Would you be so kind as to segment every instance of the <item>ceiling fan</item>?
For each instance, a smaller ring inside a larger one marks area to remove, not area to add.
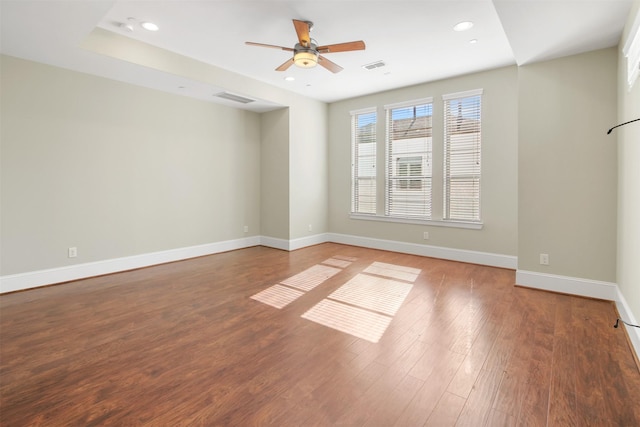
[[[298,37],[298,43],[292,48],[252,42],[246,42],[247,45],[274,48],[286,51],[293,52],[293,56],[283,64],[276,68],[276,71],[284,71],[294,64],[299,67],[306,68],[312,68],[319,64],[328,70],[334,73],[341,72],[343,68],[321,55],[331,53],[361,50],[365,50],[365,45],[364,41],[355,41],[321,46],[317,46],[314,40],[309,37],[314,24],[310,21],[304,21],[293,19],[293,23]]]

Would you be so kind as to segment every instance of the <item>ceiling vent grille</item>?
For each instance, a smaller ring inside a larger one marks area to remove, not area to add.
[[[219,93],[214,95],[214,96],[225,99],[240,103],[247,104],[255,101],[256,100],[252,99],[233,94],[228,92],[221,92]]]
[[[368,70],[372,70],[378,68],[386,66],[386,62],[385,64],[382,60],[367,64],[362,66],[362,67]]]

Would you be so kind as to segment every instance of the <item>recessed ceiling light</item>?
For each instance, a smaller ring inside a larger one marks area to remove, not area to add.
[[[476,39],[472,39],[468,42],[471,44],[475,44],[479,41]]]
[[[283,79],[286,81],[293,81],[296,79],[292,76],[288,76]]]
[[[159,27],[155,24],[151,22],[142,22],[141,25],[145,30],[152,31],[158,31],[159,29]]]
[[[464,31],[468,30],[474,26],[473,22],[469,21],[465,21],[457,23],[454,27],[453,26],[454,31]]]

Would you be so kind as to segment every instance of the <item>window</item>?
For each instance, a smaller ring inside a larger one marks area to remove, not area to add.
[[[476,222],[480,221],[480,190],[481,168],[481,90],[472,91],[447,95],[443,96],[444,104],[444,208],[443,220],[451,220]]]
[[[386,216],[414,217],[429,219],[431,215],[432,161],[432,100],[430,98],[401,104],[397,104],[385,106],[387,121],[386,150],[386,205],[385,212]]]
[[[351,112],[352,120],[352,206],[352,213],[376,214],[376,132],[377,118],[375,109],[370,109]]]
[[[623,54],[626,58],[627,62],[627,77],[628,89],[631,90],[640,73],[640,11],[635,19],[630,32],[629,32],[627,40],[623,49]]]
[[[442,95],[443,103],[434,104],[432,97],[385,105],[385,124],[384,139],[375,132],[378,127],[377,114],[380,106],[350,112],[352,153],[351,218],[356,219],[474,229],[481,229],[483,225],[481,219],[481,108],[483,89]],[[384,159],[376,157],[385,147]],[[434,124],[434,112],[437,119]]]

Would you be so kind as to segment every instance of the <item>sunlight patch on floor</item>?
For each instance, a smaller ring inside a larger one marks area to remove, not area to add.
[[[420,269],[379,262],[374,262],[363,271],[366,273],[398,279],[413,282],[416,280],[421,271]]]
[[[304,292],[281,285],[274,285],[250,297],[250,298],[276,308],[281,309],[304,294]]]
[[[322,325],[375,343],[379,341],[413,287],[413,283],[422,270],[414,268],[379,262],[374,262],[361,273],[354,276],[340,287],[303,314],[301,317]],[[355,258],[334,256],[252,296],[250,298],[276,308],[281,309],[343,270],[342,269],[351,265]]]
[[[389,315],[395,315],[414,285],[389,279],[362,274],[358,274],[327,297],[331,299],[348,303],[359,307]]]
[[[375,343],[379,341],[411,290],[414,284],[392,280],[392,278],[411,282],[416,280],[421,271],[420,269],[378,262],[374,262],[361,273],[355,276],[315,306],[305,313],[302,317],[323,325]]]
[[[336,257],[332,257],[322,262],[322,264],[329,265],[340,268],[345,268],[349,266],[352,262],[347,260],[335,258]]]
[[[295,275],[284,280],[278,284],[264,290],[250,297],[250,298],[274,307],[280,309],[294,301],[308,291],[313,289],[338,273],[345,267],[349,266],[357,258],[336,255]]]
[[[314,288],[341,271],[341,269],[323,265],[314,265],[306,270],[280,282],[282,284],[300,289],[306,291],[308,291]]]
[[[392,319],[391,317],[337,302],[325,299],[303,314],[302,317],[317,323],[375,343],[379,341]]]

